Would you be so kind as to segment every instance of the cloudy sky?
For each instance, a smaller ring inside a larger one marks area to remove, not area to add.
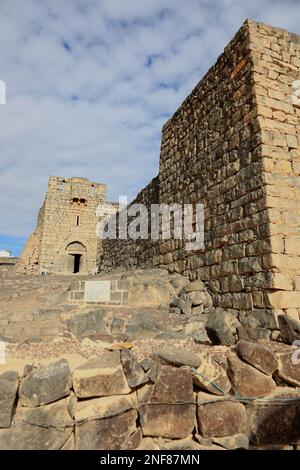
[[[18,255],[35,224],[37,212],[43,201],[49,175],[80,176],[108,184],[110,200],[117,200],[120,194],[126,194],[130,200],[158,171],[158,165],[161,127],[212,64],[246,18],[253,18],[300,33],[300,0],[51,0],[0,0],[0,79],[7,84],[6,105],[0,105],[0,248],[10,248]]]

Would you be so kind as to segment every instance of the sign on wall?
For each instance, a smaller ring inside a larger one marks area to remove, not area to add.
[[[92,302],[90,301],[97,302],[109,302],[111,299],[111,282],[109,281],[86,281],[85,284],[85,301]]]

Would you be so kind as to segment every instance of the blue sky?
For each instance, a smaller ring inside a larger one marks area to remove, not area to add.
[[[158,171],[159,149],[162,126],[213,63],[246,18],[253,18],[300,33],[300,2],[296,0],[215,0],[6,0],[0,0],[0,79],[5,81],[7,89],[7,105],[0,105],[0,248],[12,249],[18,255],[26,239],[34,227],[38,210],[43,202],[49,175],[80,176],[108,184],[110,200],[117,200],[120,193],[131,199]]]

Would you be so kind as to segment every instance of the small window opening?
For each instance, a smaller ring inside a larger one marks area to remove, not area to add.
[[[76,254],[72,255],[74,256],[74,268],[73,273],[78,273],[80,270],[80,264],[81,254]]]
[[[80,219],[79,216],[77,216],[76,221],[76,225],[79,226]]]

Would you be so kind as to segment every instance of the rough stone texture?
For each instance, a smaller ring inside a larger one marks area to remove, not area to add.
[[[266,374],[271,375],[278,369],[278,361],[275,355],[269,347],[264,345],[247,341],[241,340],[237,345],[237,352],[241,359],[243,360],[257,369]]]
[[[247,406],[247,412],[250,429],[250,439],[252,443],[257,445],[268,444],[279,444],[283,445],[288,443],[299,442],[300,430],[300,393],[287,388],[278,388],[276,392],[269,396],[270,401],[266,404],[259,402],[255,402]],[[287,400],[285,403],[279,403],[279,399]],[[295,401],[291,400],[295,397]]]
[[[18,374],[13,371],[8,371],[0,375],[0,428],[10,427],[14,405],[15,405],[18,387]]]
[[[85,274],[95,272],[102,250],[96,233],[96,229],[99,218],[96,212],[98,205],[105,202],[106,194],[106,185],[94,183],[84,178],[67,178],[51,176],[49,180],[48,191],[42,208],[40,209],[36,228],[26,244],[24,250],[17,263],[17,272],[23,273],[40,274],[44,272],[51,273],[73,273],[75,266],[75,255],[81,258],[78,267],[78,271]]]
[[[206,328],[207,334],[212,343],[218,345],[224,345],[229,346],[234,345],[236,341],[234,336],[229,325],[227,324],[224,316],[224,312],[220,311],[216,311],[216,312],[210,315],[206,323]]]
[[[154,350],[154,355],[161,359],[163,362],[179,366],[188,366],[196,368],[201,364],[201,359],[198,355],[190,351],[185,350],[185,349],[167,345],[162,347],[158,350]]]
[[[76,395],[81,398],[127,394],[131,391],[127,383],[120,360],[120,354],[118,351],[104,353],[96,359],[91,359],[84,364],[73,371],[73,384]]]
[[[155,385],[149,389],[147,387],[148,393],[144,396],[140,396],[139,403],[139,408],[142,431],[144,436],[159,436],[177,439],[185,438],[192,432],[194,425],[195,405],[191,404],[178,404],[182,401],[189,401],[194,402],[192,377],[189,371],[168,366],[162,366]],[[145,405],[141,403],[154,402],[154,404]]]
[[[58,450],[64,445],[71,435],[74,425],[73,421],[70,416],[68,410],[66,400],[64,399],[57,402],[35,408],[18,407],[11,428],[0,430],[0,449],[5,450]]]
[[[136,430],[137,411],[132,409],[110,418],[92,420],[77,426],[75,434],[76,436],[77,448],[80,450],[118,450],[123,448],[124,444]]]
[[[138,362],[133,352],[129,350],[123,350],[121,353],[121,360],[123,368],[128,384],[130,388],[134,388],[148,382],[148,377],[145,373],[142,367]]]
[[[278,377],[283,381],[287,383],[295,386],[300,387],[300,363],[298,357],[294,364],[293,361],[293,352],[289,352],[284,354],[279,355],[279,360]]]
[[[69,394],[69,392],[72,386],[72,379],[68,363],[65,359],[60,359],[60,360],[44,366],[39,367],[38,369],[34,370],[22,380],[19,391],[20,401],[23,406],[33,407],[47,404],[57,400]]]
[[[268,395],[274,391],[276,387],[276,384],[273,379],[249,365],[244,363],[233,355],[228,356],[228,375],[232,385],[232,387],[236,395],[243,397],[262,397]]]
[[[128,324],[126,331],[126,335],[130,338],[137,338],[141,339],[148,338],[153,338],[158,334],[162,332],[161,326],[151,318],[151,315],[146,312],[144,314],[140,314],[132,316]]]
[[[79,314],[72,317],[68,322],[68,329],[75,335],[80,337],[99,332],[105,332],[106,330],[107,323],[104,317],[105,313],[100,310],[95,310],[83,314]]]
[[[239,434],[227,437],[222,437],[214,438],[213,441],[214,443],[219,445],[229,450],[242,449],[248,449],[249,447],[249,439],[247,435],[243,434]]]
[[[207,391],[216,395],[223,395],[228,393],[231,389],[231,385],[228,379],[227,374],[223,367],[216,362],[209,358],[204,358],[201,364],[194,372],[193,378],[194,384]]]
[[[284,342],[288,344],[292,344],[294,340],[300,340],[300,322],[286,315],[280,315],[279,314],[278,319],[280,330],[281,337]]]
[[[221,399],[212,400],[212,396],[201,392],[198,395],[198,406],[197,415],[200,434],[204,437],[217,437],[232,436],[239,433],[246,434],[248,433],[247,417],[246,411],[243,405],[237,402]]]

